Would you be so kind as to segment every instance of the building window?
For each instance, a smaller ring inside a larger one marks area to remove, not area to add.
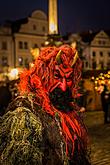
[[[21,57],[19,57],[18,62],[19,62],[19,66],[22,66],[23,64],[23,58]]]
[[[108,57],[110,57],[110,52],[108,52]]]
[[[107,42],[103,41],[103,45],[107,44],[105,43]]]
[[[19,49],[23,49],[23,42],[21,41],[19,41]]]
[[[98,41],[100,45],[102,42],[100,39],[99,41]]]
[[[45,26],[43,26],[42,29],[43,32],[47,31],[46,30]]]
[[[8,66],[8,61],[7,57],[2,57],[2,66]]]
[[[36,30],[36,25],[33,25],[33,30]]]
[[[36,44],[34,44],[33,48],[38,48],[38,45]]]
[[[104,67],[104,62],[102,61],[100,61],[99,66],[100,64],[100,69],[103,69]]]
[[[100,52],[100,56],[103,57],[103,52]]]
[[[26,42],[24,42],[24,49],[28,49],[28,43]]]
[[[7,42],[2,42],[2,48],[3,50],[7,50]]]
[[[95,60],[93,58],[92,63],[92,69],[96,69],[97,65]]]
[[[87,60],[85,64],[86,68],[88,67],[88,63]]]
[[[110,61],[108,61],[107,65],[107,69],[110,69]]]
[[[93,56],[94,58],[96,56],[96,52],[94,50],[92,54]]]
[[[106,43],[103,39],[102,41],[100,40],[98,41],[101,46],[102,44],[105,45]]]

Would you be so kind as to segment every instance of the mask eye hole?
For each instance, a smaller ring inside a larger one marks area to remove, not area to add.
[[[59,77],[59,76],[56,72],[54,75],[55,80],[56,79],[60,78]]]
[[[59,70],[55,70],[54,77],[55,79],[59,79],[61,76]]]

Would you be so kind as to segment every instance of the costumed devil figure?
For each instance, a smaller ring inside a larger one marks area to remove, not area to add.
[[[81,76],[81,70],[82,64],[77,52],[75,48],[74,49],[68,45],[63,45],[59,47],[47,47],[42,49],[40,53],[35,62],[34,66],[28,70],[25,70],[21,75],[20,79],[19,88],[21,95],[16,98],[13,102],[8,105],[7,113],[3,117],[0,122],[0,164],[7,165],[31,165],[29,164],[38,165],[90,165],[88,153],[88,137],[86,128],[80,116],[80,110],[75,101],[78,96],[79,98],[78,89],[78,84],[80,80]]]

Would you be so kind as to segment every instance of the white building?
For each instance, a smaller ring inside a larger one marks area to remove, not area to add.
[[[90,32],[88,34],[88,32],[80,34],[70,34],[67,38],[65,42],[66,43],[72,44],[72,43],[76,42],[78,47],[80,50],[80,56],[81,56],[83,61],[83,65],[84,71],[89,70],[91,70],[96,69],[94,70],[110,69],[110,37],[106,32],[102,30],[103,31],[95,32],[96,33]]]
[[[84,70],[93,69],[99,70],[106,69],[110,69],[110,37],[106,32],[102,31],[101,31],[97,33],[96,33],[90,42],[88,42],[86,47],[83,50],[83,57],[85,57],[84,60]]]
[[[15,67],[19,68],[28,67],[29,63],[32,62],[32,57],[30,51],[31,48],[35,48],[36,47],[40,48],[45,41],[47,37],[48,31],[48,22],[47,17],[45,13],[39,10],[32,12],[32,15],[27,18],[19,20],[12,22],[8,22],[8,24],[6,24],[0,27],[0,72],[6,71],[10,70],[10,69]]]

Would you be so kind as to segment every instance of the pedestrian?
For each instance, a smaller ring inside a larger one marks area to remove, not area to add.
[[[6,108],[7,108],[9,103],[11,102],[12,96],[11,92],[9,88],[9,82],[5,82],[1,84],[3,85],[0,86],[0,116],[3,116],[5,114],[6,110]]]
[[[21,74],[19,88],[21,95],[19,96],[9,105],[7,114],[5,114],[0,122],[0,164],[15,165],[57,165],[90,165],[90,162],[88,152],[88,135],[87,130],[84,124],[82,119],[79,114],[80,110],[75,101],[76,98],[79,97],[78,92],[78,85],[81,77],[81,73],[82,63],[75,48],[74,49],[68,45],[63,45],[60,47],[51,47],[43,48],[40,53],[36,60],[34,66],[30,70],[26,70]]]
[[[77,102],[80,108],[81,113],[82,112],[85,112],[86,110],[86,92],[84,84],[84,80],[81,80],[79,86],[80,84],[80,91],[79,89],[80,95],[80,96],[81,97],[77,98]]]
[[[101,99],[102,107],[104,114],[104,122],[105,124],[110,123],[110,105],[109,107],[110,103],[110,90],[109,92],[108,88],[106,84],[102,85],[101,85],[100,89],[102,86],[101,95]]]

